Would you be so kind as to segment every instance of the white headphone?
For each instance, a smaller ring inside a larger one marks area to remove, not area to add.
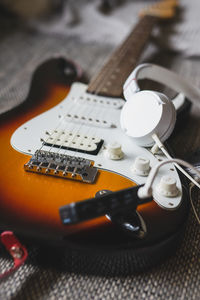
[[[171,100],[164,94],[157,92],[148,90],[140,91],[137,80],[142,79],[151,79],[168,86],[174,90],[180,93],[174,102],[183,95],[190,99],[192,102],[200,107],[200,90],[189,82],[173,72],[159,66],[152,64],[141,64],[132,72],[126,81],[123,88],[124,92],[124,96],[127,101],[124,106],[121,113],[121,118],[120,120],[122,129],[126,132],[126,134],[133,138],[136,143],[141,146],[148,147],[152,146],[155,142],[151,135],[156,134],[163,143],[171,134],[174,128],[176,120],[176,111],[175,106]]]

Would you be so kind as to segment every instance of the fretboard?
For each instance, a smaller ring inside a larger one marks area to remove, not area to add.
[[[144,47],[150,36],[154,25],[158,20],[156,17],[148,16],[143,16],[139,21],[123,43],[120,46],[112,55],[108,61],[103,67],[99,73],[92,79],[90,84],[89,84],[87,92],[94,94],[112,97],[121,97],[123,85],[128,76],[136,65]]]

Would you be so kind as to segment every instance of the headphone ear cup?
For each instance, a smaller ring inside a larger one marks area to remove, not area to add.
[[[163,143],[171,134],[174,128],[176,120],[176,111],[172,101],[169,100],[168,97],[161,93],[145,90],[146,91],[141,91],[134,94],[132,96],[124,105],[122,109],[120,118],[121,126],[128,136],[132,137],[137,144],[141,146],[148,147],[152,146],[155,143],[151,136],[156,133]]]

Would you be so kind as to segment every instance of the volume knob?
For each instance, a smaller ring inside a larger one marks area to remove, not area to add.
[[[173,177],[166,175],[162,177],[159,184],[158,184],[156,188],[158,193],[162,195],[162,196],[169,197],[176,197],[178,195],[179,191],[176,184],[176,179]]]
[[[150,168],[150,162],[148,158],[140,156],[137,156],[135,160],[133,165],[132,170],[136,175],[143,176],[147,176],[149,174]]]
[[[124,155],[122,151],[121,146],[118,142],[115,142],[108,144],[106,152],[106,157],[109,159],[114,160],[118,160],[122,159]]]

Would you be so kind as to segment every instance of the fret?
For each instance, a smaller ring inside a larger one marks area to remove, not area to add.
[[[88,87],[88,93],[111,97],[121,97],[123,85],[126,79],[136,65],[138,61],[140,55],[152,31],[153,26],[154,26],[158,19],[158,18],[151,16],[142,17],[126,39],[116,51],[112,55],[108,61],[101,70],[92,80]]]

